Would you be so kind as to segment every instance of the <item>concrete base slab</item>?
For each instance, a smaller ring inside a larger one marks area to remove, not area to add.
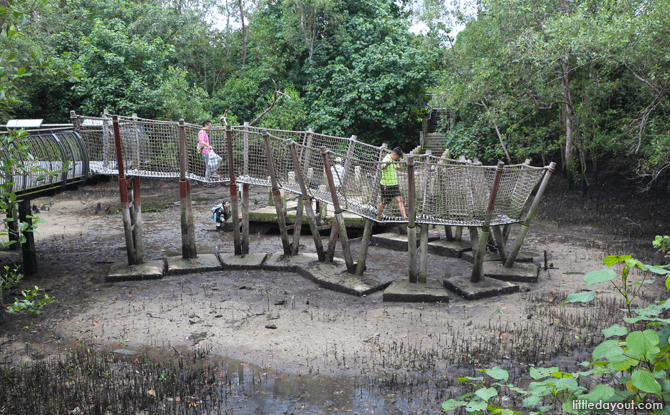
[[[468,251],[472,251],[471,243],[464,241],[448,241],[444,239],[433,241],[428,243],[428,253],[431,254],[447,257],[458,258],[462,258]]]
[[[300,272],[301,268],[314,261],[318,261],[318,255],[315,253],[304,253],[293,256],[285,256],[282,251],[267,258],[261,268],[274,271],[279,271]],[[335,259],[334,263],[344,263]]]
[[[215,254],[201,254],[197,257],[192,259],[185,259],[182,257],[167,257],[167,275],[180,275],[194,273],[218,271],[223,269],[223,267],[219,261]]]
[[[543,259],[541,254],[532,252],[520,252],[517,256],[515,263],[540,263]],[[496,261],[500,262],[500,257],[497,252],[493,252],[486,255],[484,261]],[[463,254],[462,258],[472,263],[473,261],[473,254],[471,250],[468,252]]]
[[[143,264],[130,266],[125,262],[112,264],[105,279],[106,282],[113,282],[128,281],[150,279],[160,279],[165,275],[166,263],[164,259],[159,260],[145,261]]]
[[[244,255],[235,255],[231,253],[224,254],[220,254],[219,258],[225,269],[236,270],[241,270],[260,269],[263,263],[267,257],[267,253],[252,253]]]
[[[494,278],[503,281],[509,281],[531,283],[537,282],[538,280],[539,269],[537,265],[533,264],[524,264],[522,263],[516,264],[511,268],[506,268],[500,262],[485,261],[483,265],[484,269],[484,275],[487,277]]]
[[[444,287],[464,298],[468,300],[473,300],[497,296],[499,295],[513,293],[519,291],[519,286],[507,282],[485,277],[477,283],[472,283],[469,276],[456,276],[443,280]]]
[[[383,293],[383,302],[448,302],[449,298],[446,290],[437,280],[427,279],[427,283],[410,283],[409,280],[399,280],[392,283]]]
[[[359,296],[368,295],[381,290],[387,287],[392,283],[392,279],[386,278],[381,278],[376,275],[364,273],[364,275],[360,276],[353,275],[346,272],[346,265],[342,262],[332,263],[313,262],[302,268],[298,273],[315,282],[320,286],[327,289],[352,295]]]
[[[408,234],[399,234],[395,232],[387,232],[371,236],[371,245],[398,251],[407,252],[408,250]],[[429,232],[429,250],[431,241],[436,241],[440,239],[440,236],[435,232]],[[419,246],[420,234],[417,227],[417,247]]]

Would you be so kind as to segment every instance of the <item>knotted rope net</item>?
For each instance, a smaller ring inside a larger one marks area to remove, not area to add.
[[[394,161],[389,158],[391,152],[385,146],[379,147],[357,141],[355,137],[347,138],[314,133],[264,129],[246,126],[231,127],[233,160],[228,157],[226,127],[211,127],[207,132],[212,149],[221,159],[216,166],[208,167],[197,147],[200,125],[184,124],[188,156],[187,179],[203,182],[230,182],[229,165],[232,165],[235,182],[271,187],[268,159],[272,159],[278,186],[292,193],[301,194],[296,171],[300,171],[310,197],[329,204],[334,202],[327,179],[322,147],[325,152],[336,189],[336,198],[342,209],[368,219],[388,223],[406,222],[402,212],[409,214],[409,181],[407,157]],[[414,166],[416,223],[463,226],[482,226],[492,192],[496,167],[426,155],[416,155]],[[179,177],[179,123],[149,120],[132,117],[118,117],[125,172],[129,175],[152,177]],[[522,165],[504,166],[495,204],[491,225],[503,225],[521,221],[524,207],[532,191],[541,179],[547,168]],[[99,174],[118,174],[113,132],[110,116],[101,118],[77,116],[80,133],[89,149],[91,169]],[[296,170],[291,157],[290,144],[295,146],[299,165]],[[270,154],[266,150],[264,134],[267,134]],[[209,175],[214,167],[219,177]],[[383,201],[383,213],[378,214]]]

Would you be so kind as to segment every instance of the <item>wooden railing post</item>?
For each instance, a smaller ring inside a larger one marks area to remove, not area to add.
[[[278,222],[280,230],[281,237],[284,255],[288,256],[292,253],[285,220],[284,208],[278,183],[275,171],[272,151],[269,139],[269,135],[267,131],[263,129],[262,134],[264,140],[269,173],[272,185],[272,193],[277,215]]]
[[[325,261],[325,255],[316,219],[305,183],[295,146],[295,142],[290,142],[289,147],[294,168],[296,178],[301,190],[301,197],[303,201],[303,206],[307,215],[310,228],[312,234],[319,259],[321,261]]]
[[[321,146],[320,148],[323,159],[324,168],[333,203],[335,221],[337,224],[337,231],[341,245],[347,269],[350,274],[354,274],[356,270],[351,253],[349,245],[346,227],[341,208],[340,207],[336,188],[334,182],[330,162],[328,156],[328,150],[325,146]]]
[[[416,283],[418,280],[417,245],[416,234],[416,196],[414,179],[415,165],[414,156],[410,153],[406,158],[407,160],[409,212],[408,219],[408,244],[409,266],[409,279],[410,283]]]
[[[186,136],[184,119],[179,119],[179,150],[180,172],[180,196],[181,218],[182,242],[182,255],[184,259],[192,259],[197,257],[195,238],[195,230],[192,206],[190,182],[186,180],[186,174],[188,166],[188,155],[186,143]]]
[[[231,211],[232,215],[233,229],[234,247],[235,255],[243,255],[243,250],[240,232],[239,210],[238,193],[238,188],[235,177],[234,158],[232,134],[232,126],[226,124],[226,136],[229,177],[230,181]]]

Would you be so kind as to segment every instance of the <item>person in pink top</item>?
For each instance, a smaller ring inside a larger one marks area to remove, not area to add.
[[[211,120],[204,120],[202,124],[202,128],[199,133],[198,138],[198,149],[202,149],[202,153],[206,168],[205,176],[205,180],[215,179],[219,178],[217,171],[216,171],[221,164],[222,158],[215,153],[209,142],[207,131],[212,125]]]

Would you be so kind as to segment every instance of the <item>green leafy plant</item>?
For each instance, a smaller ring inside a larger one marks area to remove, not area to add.
[[[26,289],[22,291],[23,299],[21,300],[15,298],[15,302],[7,307],[7,312],[13,314],[40,314],[43,307],[56,301],[55,299],[46,293],[40,294],[40,290],[36,285],[33,289]]]
[[[664,253],[668,252],[670,249],[670,235],[657,235],[654,240],[653,243],[653,247],[659,249]]]
[[[649,274],[668,276],[670,271],[663,267],[646,265],[628,256],[608,256],[602,261],[608,268],[587,273],[583,278],[589,287],[598,284],[610,284],[625,300],[623,325],[617,324],[602,330],[605,340],[593,350],[591,360],[581,363],[587,370],[580,372],[560,372],[557,367],[545,368],[530,368],[529,374],[536,381],[530,383],[526,391],[508,383],[508,373],[497,367],[479,370],[498,382],[488,383],[482,378],[459,378],[464,382],[469,382],[478,389],[459,398],[446,401],[441,406],[446,411],[462,409],[471,414],[520,414],[511,409],[505,408],[491,402],[503,390],[523,396],[523,407],[529,409],[531,415],[537,415],[561,410],[573,414],[603,414],[625,409],[639,410],[651,414],[670,414],[670,380],[667,373],[670,368],[670,318],[666,318],[670,307],[670,299],[656,302],[645,308],[634,308],[633,300],[638,295],[643,284],[653,283],[648,278]],[[600,291],[594,290],[570,294],[564,303],[589,302],[595,300]],[[595,385],[591,390],[579,385],[578,379],[587,376],[599,377],[611,383]],[[642,281],[630,281],[630,271],[636,267],[644,272]],[[666,285],[670,290],[670,275],[666,279]]]

